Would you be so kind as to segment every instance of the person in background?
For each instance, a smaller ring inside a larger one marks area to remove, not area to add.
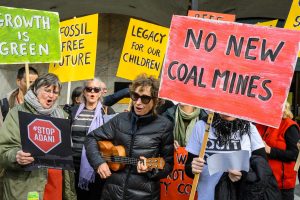
[[[22,104],[24,101],[24,95],[25,95],[27,91],[26,76],[25,67],[23,67],[19,69],[17,73],[16,83],[18,87],[18,88],[15,89],[7,94],[7,97],[2,99],[1,102],[1,112],[3,119],[5,119],[8,112],[8,111],[16,105]],[[30,86],[38,77],[38,73],[37,70],[32,67],[29,67],[29,82]]]
[[[100,81],[100,85],[101,91],[103,97],[106,96],[106,95],[108,91],[106,84],[102,81]]]
[[[72,200],[76,199],[76,196],[74,184],[74,175],[72,172],[65,170],[41,168],[31,171],[25,171],[23,167],[35,161],[34,160],[30,153],[22,151],[19,124],[18,111],[30,113],[38,115],[45,115],[57,118],[66,118],[67,116],[61,107],[56,104],[61,90],[61,84],[56,75],[48,73],[41,76],[35,80],[24,97],[24,103],[17,105],[10,110],[0,130],[0,164],[5,170],[3,181],[4,185],[3,200],[27,200],[27,196],[29,192],[35,191],[39,193],[39,199],[47,200],[60,199]]]
[[[181,147],[185,147],[191,135],[193,128],[197,121],[206,119],[207,115],[207,114],[203,109],[197,108],[192,106],[179,103],[179,104],[173,106],[167,109],[167,110],[161,115],[166,117],[174,124],[174,128],[173,132],[174,136],[174,143],[175,149],[176,149],[181,146]]]
[[[101,96],[102,96],[103,110],[106,115],[110,115],[115,114],[115,112],[112,107],[105,104],[104,103],[104,97],[106,96],[108,89],[107,91],[107,87],[106,84],[102,81],[100,80]]]
[[[156,114],[155,110],[158,100],[158,81],[152,77],[151,78],[144,74],[137,77],[132,83],[130,87],[130,94],[132,101],[132,108],[130,112],[122,112],[100,127],[89,133],[85,142],[85,146],[87,150],[87,156],[93,168],[95,169],[102,179],[107,179],[104,186],[101,198],[103,200],[117,200],[121,199],[140,200],[158,200],[160,196],[160,179],[165,177],[172,171],[173,163],[174,142],[172,133],[173,127],[170,121],[163,117]],[[152,170],[147,167],[145,162],[138,161],[137,166],[125,165],[125,169],[112,173],[109,168],[108,165],[100,153],[97,141],[109,140],[115,145],[120,145],[124,146],[127,156],[133,158],[145,160],[145,158],[158,157],[162,157],[165,161],[165,165],[162,170],[154,169]]]
[[[198,157],[202,144],[203,137],[204,137],[206,122],[201,120],[197,122],[192,132],[192,134],[186,147],[188,154],[188,158],[185,167],[185,171],[188,176],[193,177],[194,174],[201,173],[197,189],[199,200],[215,200],[215,189],[223,173],[219,172],[212,175],[209,174],[207,165],[205,161],[210,156],[217,153],[227,153],[230,151],[234,151],[247,150],[249,153],[249,160],[251,155],[260,155],[265,158],[264,144],[255,126],[249,122],[244,120],[235,118],[230,116],[216,113],[215,115],[209,132],[206,150],[205,149],[206,155],[204,159]],[[242,172],[238,170],[233,169],[228,171],[228,175],[227,175],[231,182],[236,182],[242,179]]]
[[[281,190],[282,199],[286,200],[290,200],[294,199],[294,188],[295,188],[297,172],[294,171],[295,162],[299,151],[297,147],[297,143],[300,138],[299,131],[299,127],[296,122],[292,120],[293,115],[290,109],[290,105],[287,101],[284,108],[283,116],[280,125],[278,129],[273,128],[257,124],[257,127],[264,141],[265,145],[265,149],[268,156],[269,165],[270,165],[275,176],[280,190]]]
[[[65,112],[67,112],[71,117],[72,110],[74,107],[80,104],[82,100],[82,96],[83,88],[81,87],[77,87],[73,89],[71,96],[72,103],[70,104],[65,104],[63,108]]]
[[[103,183],[101,180],[99,175],[95,173],[93,169],[90,165],[86,158],[85,148],[84,148],[83,144],[88,133],[99,127],[104,123],[103,118],[104,112],[102,102],[101,104],[102,94],[100,84],[101,81],[97,78],[85,81],[82,92],[82,103],[79,105],[73,107],[71,115],[72,123],[72,143],[73,157],[75,169],[75,179],[76,189],[78,200],[99,200],[101,196],[101,190]]]
[[[181,170],[184,170],[185,166],[186,159],[182,159],[182,162],[178,161],[178,157],[186,158],[188,154],[184,147],[185,147],[191,135],[193,128],[197,121],[201,120],[207,117],[207,113],[203,110],[192,106],[180,103],[167,109],[162,115],[170,120],[173,124],[174,128],[173,132],[175,152],[174,153],[174,168],[172,174],[177,172]],[[176,192],[172,191],[171,187],[176,187],[180,188],[181,185],[192,185],[193,180],[188,177],[183,171],[182,175],[182,179],[179,183],[178,179],[174,180],[167,178],[160,181],[165,183],[170,184],[167,190],[165,185],[161,183],[161,199],[179,199],[184,200],[189,198],[189,192]]]
[[[82,99],[83,87],[80,86],[73,89],[75,90],[72,91],[71,98],[72,102],[71,106],[79,105],[81,103]]]

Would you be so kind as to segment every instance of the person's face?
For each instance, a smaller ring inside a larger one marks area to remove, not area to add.
[[[100,99],[102,92],[101,94],[101,90],[100,83],[97,81],[89,81],[84,89],[84,90],[83,94],[86,100],[86,103],[92,104],[98,102],[99,98]]]
[[[17,79],[17,85],[19,88],[23,93],[24,94],[25,94],[27,90],[26,78],[25,74],[24,77],[21,79]],[[29,74],[29,84],[32,85],[34,81],[38,78],[38,75],[34,74]]]
[[[37,90],[37,97],[39,102],[43,108],[48,109],[52,107],[55,103],[59,95],[59,88],[55,86],[51,86],[47,87],[45,86],[43,86]]]
[[[220,114],[220,117],[225,120],[230,121],[232,121],[236,119],[235,117],[227,116],[229,115]]]
[[[102,82],[101,84],[100,82],[101,92],[102,96],[105,96],[107,92],[107,88],[106,84]]]
[[[131,94],[131,98],[133,103],[134,108],[134,112],[139,116],[145,115],[147,114],[153,109],[154,105],[153,99],[151,95],[151,86],[146,86],[144,87],[140,86],[135,89],[134,94]],[[148,100],[151,99],[148,103],[143,100],[143,98],[148,99]]]

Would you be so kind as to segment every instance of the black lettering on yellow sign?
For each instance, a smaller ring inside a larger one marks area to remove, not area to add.
[[[294,22],[293,26],[296,27],[300,26],[300,16],[297,16],[295,19],[295,24]],[[299,2],[300,2],[300,1],[299,0]],[[300,6],[300,5],[299,4],[299,6]]]
[[[145,39],[150,41],[157,42],[161,44],[163,40],[166,36],[166,34],[158,33],[154,31],[151,31],[142,27],[137,27],[133,26],[131,34],[133,36]]]

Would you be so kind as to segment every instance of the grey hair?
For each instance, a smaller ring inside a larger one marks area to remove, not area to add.
[[[35,81],[30,87],[30,88],[36,95],[36,91],[42,87],[47,87],[54,86],[59,89],[59,93],[60,93],[62,86],[58,78],[55,74],[50,73],[46,73],[38,77]]]
[[[88,83],[88,82],[95,81],[99,82],[99,83],[103,82],[100,78],[96,77],[93,79],[86,80],[83,82],[83,86],[84,88],[87,87]]]

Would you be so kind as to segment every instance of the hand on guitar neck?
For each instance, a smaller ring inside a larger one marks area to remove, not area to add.
[[[163,158],[146,158],[142,156],[139,158],[141,159],[126,157],[125,152],[125,148],[122,146],[115,146],[109,141],[99,141],[98,144],[101,154],[102,158],[108,162],[103,163],[98,167],[97,172],[100,176],[103,179],[107,178],[112,175],[110,170],[117,171],[123,168],[124,168],[125,164],[134,165],[138,166],[137,167],[137,172],[140,173],[145,173],[152,170],[153,168],[162,169],[164,168],[165,162]]]

